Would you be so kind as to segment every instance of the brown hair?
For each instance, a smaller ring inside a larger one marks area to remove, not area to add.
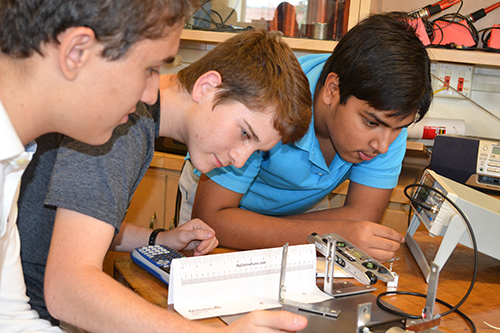
[[[58,43],[57,36],[70,27],[85,26],[93,30],[97,39],[104,45],[103,56],[110,60],[115,60],[123,56],[132,45],[141,40],[162,38],[168,34],[168,27],[183,24],[184,20],[192,11],[197,1],[191,0],[43,0],[0,0],[0,47],[3,53],[15,58],[28,58],[35,52],[42,54],[41,47],[43,43]]]
[[[217,93],[214,105],[236,101],[243,104],[252,111],[265,112],[270,109],[275,113],[274,120],[274,127],[281,135],[283,144],[298,142],[307,131],[311,120],[311,111],[312,101],[308,81],[298,61],[290,48],[284,41],[278,33],[273,31],[258,30],[242,32],[220,44],[202,58],[179,72],[178,77],[180,83],[188,92],[192,92],[192,88],[199,77],[205,73],[212,70],[216,71],[222,76],[222,82]]]

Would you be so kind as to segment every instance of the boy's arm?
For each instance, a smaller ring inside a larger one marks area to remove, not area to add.
[[[161,308],[148,302],[132,291],[119,283],[102,271],[103,261],[114,234],[113,226],[91,217],[69,210],[58,208],[45,279],[45,295],[49,311],[54,317],[82,328],[87,331],[102,332],[215,332],[215,329],[193,321],[189,321],[172,312],[168,312]],[[241,331],[262,332],[274,328],[289,331],[295,331],[304,328],[307,322],[304,317],[285,312],[269,312],[257,311],[224,328],[219,332],[234,332]]]
[[[287,242],[291,244],[301,244],[306,243],[306,236],[314,232],[321,234],[335,232],[348,240],[368,254],[379,260],[387,260],[393,257],[403,239],[402,235],[390,228],[373,222],[379,222],[389,201],[392,190],[372,188],[351,182],[344,207],[282,217],[273,217],[238,208],[239,203],[243,195],[229,190],[219,185],[202,174],[199,182],[193,207],[192,216],[203,220],[213,228],[222,246],[240,249],[249,249],[281,246]]]
[[[193,255],[202,255],[210,253],[218,245],[218,241],[212,228],[211,228],[202,221],[198,219],[194,219],[172,230],[160,232],[157,236],[156,240],[156,244],[161,244],[169,246],[179,251],[186,250],[193,250]],[[109,250],[127,252],[132,252],[135,248],[148,245],[149,240],[152,230],[147,228],[135,225],[131,223],[123,222],[120,228],[119,233],[115,236]]]

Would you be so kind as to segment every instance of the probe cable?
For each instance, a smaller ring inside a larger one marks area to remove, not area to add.
[[[436,298],[436,302],[446,306],[450,309],[442,313],[439,316],[443,317],[453,312],[455,312],[465,320],[471,327],[473,332],[476,332],[476,328],[472,320],[459,310],[458,309],[466,300],[472,291],[476,280],[478,267],[478,253],[476,239],[471,225],[467,217],[459,207],[447,196],[439,190],[430,186],[423,184],[411,184],[405,187],[404,192],[405,196],[414,204],[422,207],[427,205],[411,197],[408,193],[408,189],[415,187],[425,188],[436,193],[450,203],[460,215],[466,225],[470,235],[473,246],[474,254],[474,265],[473,276],[469,288],[461,300],[454,306]],[[379,294],[376,299],[376,303],[384,310],[393,314],[412,319],[422,319],[422,315],[412,315],[389,308],[381,302],[381,297],[388,295],[409,295],[427,298],[426,294],[402,291],[387,291]]]
[[[430,164],[428,165],[422,169],[416,177],[415,179],[415,183],[418,183],[420,180],[425,171],[426,170],[430,168]],[[415,214],[413,211],[414,210],[412,205],[410,205],[409,208],[409,212],[407,222],[409,228],[412,218]],[[413,198],[414,192],[414,191],[412,191],[411,195]]]
[[[223,19],[221,15],[216,11],[212,9],[210,14],[207,9],[203,7],[204,5],[212,2],[212,0],[201,0],[202,3],[199,9],[193,13],[193,14],[190,19],[193,18],[201,21],[208,22],[215,25],[215,29],[206,29],[209,30],[214,30],[228,28],[232,28],[232,26],[227,26],[226,23],[229,19],[235,12],[235,8],[233,8],[225,19]],[[198,10],[202,10],[207,16],[210,19],[208,19],[201,17],[194,16]],[[217,23],[211,16],[211,14],[216,14],[219,19],[220,23]],[[238,6],[240,0],[238,0],[234,7]]]

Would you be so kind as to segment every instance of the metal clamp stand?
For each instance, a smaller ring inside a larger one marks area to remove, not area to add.
[[[428,277],[428,286],[427,293],[426,302],[425,306],[422,311],[422,319],[412,320],[408,326],[407,325],[407,330],[411,331],[420,332],[432,329],[432,331],[437,333],[441,332],[436,328],[439,326],[441,318],[439,314],[434,315],[434,309],[435,305],[440,268],[438,264],[432,262],[430,270]]]
[[[284,295],[286,292],[285,281],[286,267],[287,263],[288,243],[283,246],[282,265],[281,263],[280,278],[279,301],[283,306],[288,308],[292,307],[292,309],[300,310],[336,318],[340,313],[340,311],[321,306],[314,304],[303,303],[286,299]],[[295,310],[291,312],[296,312]]]
[[[422,317],[424,321],[430,321],[434,319],[434,315],[433,315],[436,298],[440,267],[436,263],[432,262],[431,265],[426,301],[426,305],[422,311]]]

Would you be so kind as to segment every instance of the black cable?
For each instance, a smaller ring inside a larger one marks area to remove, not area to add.
[[[443,27],[440,26],[436,23],[435,22],[441,19],[444,16],[441,16],[441,17],[432,21],[427,19],[424,19],[424,25],[431,43],[427,47],[432,47],[438,45],[442,42],[444,36],[443,32],[443,28],[448,26],[449,24]],[[432,44],[434,40],[435,36],[435,32],[436,28],[440,30],[441,32],[441,40],[436,44]],[[454,14],[455,15],[453,19],[454,20],[459,13],[463,5],[463,1],[462,0],[458,9]]]
[[[210,14],[203,6],[199,8],[207,15],[207,16],[210,20],[200,17],[192,17],[199,20],[201,20],[212,23],[217,27],[221,27],[223,24],[223,20],[219,13],[213,10],[212,9]],[[220,23],[218,23],[212,18],[212,14],[214,13],[219,17]],[[205,2],[206,3],[209,1]]]
[[[461,216],[468,229],[473,246],[474,254],[474,266],[473,277],[470,285],[468,290],[462,299],[454,308],[449,311],[442,314],[444,316],[452,312],[456,309],[463,304],[472,291],[474,285],[477,277],[478,263],[478,249],[476,239],[471,225],[467,217],[459,207],[447,196],[439,190],[435,188],[428,185],[422,184],[412,184],[405,187],[404,193],[410,201],[415,202],[419,202],[409,196],[406,190],[413,187],[421,187],[434,192],[450,203]]]
[[[235,12],[235,8],[232,9],[232,10],[228,15],[225,20],[224,19],[222,23],[224,26],[229,19]]]
[[[402,316],[411,319],[422,319],[422,317],[417,315],[411,315],[396,311],[384,305],[381,300],[381,297],[388,295],[398,294],[414,296],[426,298],[427,295],[421,293],[400,291],[387,291],[379,294],[376,299],[377,303],[380,307],[386,311],[396,315]],[[473,332],[476,333],[476,328],[474,323],[466,314],[456,308],[454,311],[468,323],[471,327]],[[436,302],[437,302],[451,309],[454,306],[444,301],[436,298]]]
[[[438,24],[434,21],[429,21],[428,26],[430,26],[430,34],[432,37],[433,38],[429,37],[430,42],[432,43],[427,46],[438,46],[443,41],[444,35],[443,28]],[[431,44],[434,42],[434,38],[436,38],[436,32],[435,34],[436,28],[441,32],[441,40],[435,44]],[[426,34],[429,35],[429,33]]]
[[[195,19],[213,24],[215,27],[215,29],[201,29],[204,30],[214,30],[216,31],[221,29],[232,28],[229,26],[225,24],[236,11],[234,7],[232,9],[225,19],[223,19],[221,15],[216,11],[212,9],[210,14],[203,6],[206,4],[212,2],[212,0],[203,0],[205,1],[201,1],[201,3],[198,9],[193,14],[190,19],[194,18]],[[193,16],[200,10],[202,10],[207,15],[208,19],[203,17]],[[212,14],[215,14],[220,22],[221,23],[217,23],[212,17]]]
[[[215,10],[211,10],[211,12],[217,15],[221,23],[220,24],[221,27],[225,26],[225,21],[223,21],[222,16],[216,11]]]
[[[425,171],[426,170],[430,168],[430,164],[428,165],[422,169],[416,177],[414,181],[414,183],[418,183],[420,180]],[[410,223],[411,223],[413,207],[411,204],[410,207],[408,216],[408,220],[407,222],[409,228]],[[414,192],[413,191],[411,195],[413,196]]]
[[[482,40],[483,46],[484,48],[487,44],[491,34],[491,29],[494,27],[489,27],[491,28],[486,28],[478,31],[478,33],[482,33],[481,42]]]
[[[460,301],[454,306],[452,306],[445,302],[437,298],[436,297],[436,302],[447,306],[451,309],[439,315],[443,317],[453,312],[456,312],[470,324],[474,332],[476,332],[475,326],[470,318],[457,309],[465,302],[472,291],[477,277],[478,263],[478,252],[476,239],[471,225],[467,217],[459,207],[446,195],[436,188],[423,184],[411,184],[405,187],[404,192],[405,196],[409,199],[412,204],[418,205],[422,206],[420,201],[416,200],[412,196],[408,194],[408,189],[415,187],[425,188],[436,193],[448,202],[459,214],[466,225],[470,235],[473,246],[474,254],[474,265],[473,276],[469,287],[467,291]],[[401,291],[391,291],[389,292],[384,292],[378,295],[376,301],[379,306],[383,309],[394,314],[411,319],[421,319],[422,315],[413,315],[391,309],[381,303],[381,297],[390,294],[395,294],[410,295],[422,297],[427,297],[427,295],[418,293],[413,293]]]
[[[479,35],[476,29],[470,19],[459,13],[463,5],[463,1],[461,1],[460,6],[456,12],[451,14],[446,14],[430,22],[431,27],[429,29],[429,24],[426,24],[426,29],[431,42],[430,46],[434,47],[439,46],[451,47],[463,49],[473,49],[477,48],[479,41]],[[474,46],[466,46],[468,47],[453,44],[449,45],[440,45],[444,37],[444,33],[443,29],[447,27],[453,23],[462,26],[468,30],[472,37],[474,42]],[[432,44],[434,41],[436,28],[440,30],[441,34],[441,39],[438,43]],[[437,24],[438,21],[445,22],[449,23],[442,27]],[[464,20],[467,24],[460,23]]]
[[[433,21],[426,20],[425,23],[425,28],[429,37],[429,39],[431,43],[429,46],[431,46],[434,41],[436,35],[435,33],[436,29],[440,30],[441,34],[441,38],[439,42],[437,43],[438,45],[442,42],[444,34],[443,33],[443,29],[437,24]]]
[[[222,28],[225,26],[225,22],[222,17],[217,11],[213,10],[212,9],[209,13],[208,10],[203,6],[206,4],[212,2],[212,0],[204,0],[206,1],[201,1],[199,8],[197,8],[190,18],[190,20],[193,19],[205,22],[212,24],[217,28]],[[196,16],[194,15],[199,12],[200,10],[204,12],[206,15],[206,17]],[[220,22],[221,23],[217,23],[212,17],[212,13],[213,14],[217,15]]]

